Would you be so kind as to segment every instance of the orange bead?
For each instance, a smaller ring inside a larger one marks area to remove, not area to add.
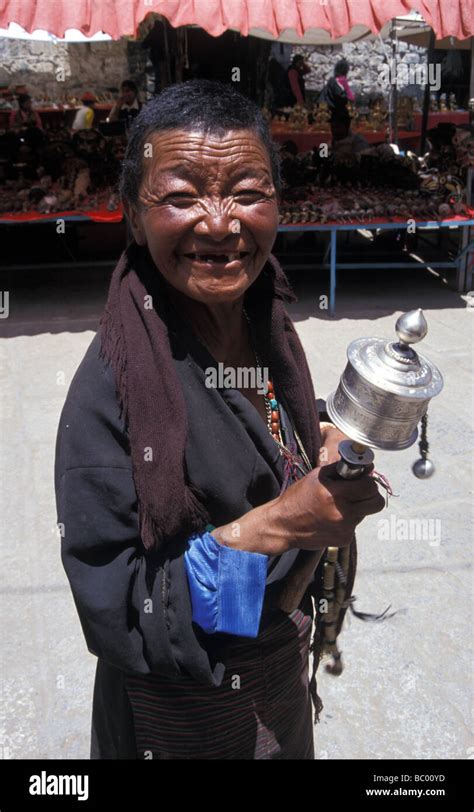
[[[275,421],[279,421],[279,412],[275,410],[274,409],[271,413],[271,420],[277,422]]]
[[[272,432],[274,433],[278,433],[280,427],[279,422],[275,421],[272,421],[271,426]]]

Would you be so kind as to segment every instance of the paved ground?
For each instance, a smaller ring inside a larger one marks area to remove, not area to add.
[[[326,293],[326,277],[293,275],[300,300],[291,310],[308,355],[318,395],[325,396],[334,388],[345,363],[345,349],[350,340],[365,335],[393,336],[393,325],[400,311],[423,306],[430,326],[423,350],[443,371],[446,384],[443,394],[431,405],[429,437],[437,474],[429,481],[417,481],[410,471],[418,449],[377,454],[377,467],[388,475],[399,498],[393,499],[383,518],[432,520],[428,537],[404,539],[401,523],[384,539],[379,516],[367,519],[359,532],[359,566],[355,590],[360,610],[380,612],[389,604],[400,612],[392,619],[373,624],[350,617],[340,638],[346,671],[337,679],[320,670],[319,687],[325,706],[320,725],[315,728],[316,758],[418,758],[466,758],[474,754],[470,732],[470,664],[472,592],[470,544],[472,537],[472,336],[474,309],[429,272],[340,273],[338,311],[334,320],[318,309],[319,295]],[[5,758],[88,757],[91,698],[95,658],[87,651],[59,554],[53,484],[54,441],[59,415],[71,378],[94,334],[105,295],[107,274],[45,272],[22,277],[23,285],[10,283],[10,317],[0,322],[1,458],[0,510],[2,518],[1,621],[3,633],[2,668],[1,755]]]

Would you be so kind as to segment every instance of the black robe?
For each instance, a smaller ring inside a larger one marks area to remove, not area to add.
[[[55,482],[58,521],[62,536],[61,554],[89,651],[99,657],[95,682],[91,757],[112,758],[135,758],[132,714],[125,686],[125,676],[157,674],[173,679],[185,674],[200,683],[218,686],[223,682],[226,655],[241,638],[223,634],[207,635],[193,621],[182,542],[170,545],[168,554],[146,553],[139,538],[137,504],[128,439],[118,405],[112,368],[100,358],[100,332],[94,338],[71,383],[60,419],[56,443]],[[197,341],[184,353],[181,345],[173,348],[174,361],[186,398],[189,423],[185,462],[191,483],[204,495],[212,523],[216,526],[236,520],[247,511],[279,495],[283,478],[283,460],[261,417],[247,399],[236,390],[210,390],[204,386],[204,369],[214,362]],[[290,568],[299,552],[293,549],[272,562],[267,583],[262,624],[280,583],[279,578]],[[145,601],[153,600],[153,612],[144,611]],[[99,728],[102,742],[95,741]],[[104,744],[104,732],[111,745]]]

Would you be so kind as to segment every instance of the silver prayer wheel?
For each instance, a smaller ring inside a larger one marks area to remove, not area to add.
[[[395,327],[399,340],[390,342],[379,338],[360,338],[350,344],[347,351],[348,361],[337,389],[327,399],[327,412],[335,425],[356,443],[352,447],[357,455],[359,446],[393,450],[405,449],[415,443],[418,435],[417,425],[425,413],[431,399],[443,389],[443,379],[437,367],[414,350],[412,345],[422,340],[427,332],[427,324],[422,309],[404,313],[397,321]]]
[[[411,345],[421,341],[427,333],[427,324],[422,311],[418,309],[404,314],[396,322],[397,342],[378,338],[362,338],[352,342],[347,349],[348,361],[337,388],[327,399],[326,409],[331,421],[349,438],[339,443],[340,459],[336,466],[336,472],[339,477],[350,480],[373,472],[374,448],[394,450],[407,448],[416,442],[418,434],[417,426],[421,418],[425,424],[429,401],[443,389],[443,379],[437,367],[416,352]],[[285,612],[292,612],[299,604],[323,553],[319,551],[305,551],[290,580],[280,598],[279,605]],[[427,457],[428,445],[424,427],[420,444],[421,458],[412,469],[418,478],[428,478],[435,468]],[[390,493],[386,479],[379,473],[374,479]],[[336,658],[332,673],[340,673],[341,667]]]

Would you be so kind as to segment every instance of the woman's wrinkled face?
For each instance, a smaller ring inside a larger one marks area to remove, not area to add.
[[[137,208],[126,206],[135,240],[141,245],[146,245],[157,267],[169,283],[188,297],[208,304],[237,301],[257,278],[267,259],[275,239],[278,222],[277,195],[272,179],[270,159],[265,146],[252,130],[233,130],[220,137],[195,131],[174,130],[154,133],[148,140],[150,157],[144,157],[144,170]]]

